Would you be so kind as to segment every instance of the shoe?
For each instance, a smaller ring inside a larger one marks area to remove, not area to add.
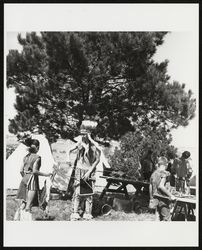
[[[90,214],[84,213],[83,218],[83,219],[88,220],[94,219],[92,218],[94,217]]]
[[[72,213],[70,217],[71,222],[72,221],[76,221],[80,219],[82,217],[78,214],[80,213]]]
[[[21,216],[20,220],[23,221],[32,221],[33,219],[32,220],[32,215],[30,211],[22,210],[21,209],[21,213],[20,218]]]

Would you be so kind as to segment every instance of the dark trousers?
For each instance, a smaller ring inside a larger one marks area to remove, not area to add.
[[[159,214],[160,221],[169,221],[171,216],[170,213],[170,201],[166,199],[159,199],[158,205],[157,206],[157,210]]]

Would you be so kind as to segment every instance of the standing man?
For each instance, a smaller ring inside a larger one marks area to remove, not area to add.
[[[149,149],[145,158],[144,158],[140,161],[141,165],[141,169],[142,175],[145,181],[149,181],[152,173],[154,169],[154,165],[152,159],[152,151]]]
[[[189,151],[184,151],[181,156],[180,158],[176,158],[173,163],[173,167],[172,169],[173,171],[176,175],[176,189],[177,191],[181,190],[184,194],[185,192],[185,182],[189,190],[189,184],[190,178],[192,175],[193,170],[192,169],[189,161],[190,155],[191,155]]]
[[[71,220],[79,220],[82,213],[83,219],[89,220],[93,218],[92,214],[93,198],[92,193],[84,196],[80,193],[82,183],[85,183],[88,187],[92,188],[92,192],[94,189],[94,185],[92,182],[93,179],[95,182],[95,174],[96,168],[100,160],[101,153],[100,149],[96,146],[96,142],[91,138],[89,127],[85,126],[85,122],[83,122],[80,132],[81,136],[81,140],[69,151],[68,158],[69,158],[71,153],[75,150],[77,151],[77,156],[74,164],[75,168],[74,184],[73,185],[74,191],[72,201],[73,208],[73,212],[71,215]],[[84,211],[80,212],[82,202],[84,202]],[[68,160],[69,164],[71,162]]]

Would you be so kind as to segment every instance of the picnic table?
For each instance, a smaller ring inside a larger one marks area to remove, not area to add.
[[[176,199],[174,202],[174,207],[172,212],[171,213],[171,221],[175,220],[175,217],[183,212],[181,211],[184,210],[185,221],[188,221],[190,216],[194,216],[194,211],[196,204],[196,196],[194,195],[188,195],[182,194],[182,196],[176,195],[175,194],[173,195],[177,198]],[[160,197],[166,199],[170,199],[168,198],[160,195],[156,195],[156,197]],[[179,211],[178,209],[179,207]]]
[[[188,219],[190,216],[190,215],[194,216],[194,211],[196,204],[196,197],[194,196],[186,196],[184,197],[176,197],[176,201],[174,207],[171,218],[171,220],[174,220],[175,216],[183,211],[184,209],[185,221],[188,221]],[[180,210],[178,212],[178,208],[179,206]]]
[[[142,192],[142,187],[149,189],[149,182],[138,181],[130,179],[113,177],[109,176],[101,176],[101,178],[105,178],[107,182],[107,183],[101,194],[99,198],[101,200],[107,192],[109,192],[125,194],[126,199],[129,199],[129,197],[127,189],[127,185],[133,185],[136,190],[136,194]],[[110,186],[115,186],[118,188],[114,189],[110,188]]]

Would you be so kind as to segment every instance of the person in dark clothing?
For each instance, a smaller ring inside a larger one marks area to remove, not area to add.
[[[184,192],[185,194],[185,183],[187,186],[189,190],[189,182],[193,171],[189,161],[190,154],[191,155],[189,151],[184,151],[181,156],[180,158],[175,158],[173,163],[173,167],[172,169],[174,174],[176,174],[176,190],[179,191],[181,190],[183,194]]]
[[[148,150],[147,156],[140,161],[141,165],[141,169],[142,175],[144,180],[149,181],[152,173],[154,170],[154,165],[152,159],[152,151],[150,150]]]
[[[169,160],[167,168],[167,170],[170,174],[170,186],[175,187],[175,172],[173,170],[173,165],[171,161],[172,160]]]

